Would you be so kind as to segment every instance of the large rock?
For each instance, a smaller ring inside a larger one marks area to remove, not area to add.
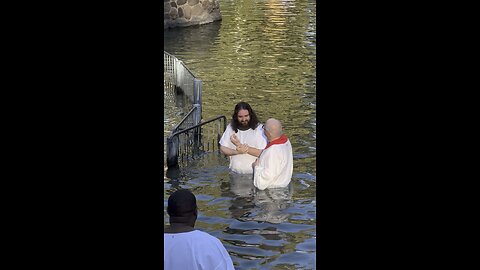
[[[221,19],[219,0],[168,0],[170,1],[164,0],[164,29],[168,28],[181,27],[204,24],[219,20]]]

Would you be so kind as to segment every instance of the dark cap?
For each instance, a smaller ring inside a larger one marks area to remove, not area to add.
[[[167,212],[170,217],[189,217],[195,215],[197,208],[196,199],[193,193],[186,189],[180,189],[171,194],[168,200]]]

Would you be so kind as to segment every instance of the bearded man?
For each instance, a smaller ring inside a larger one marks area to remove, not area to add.
[[[220,141],[220,151],[224,154],[229,157],[230,161],[229,168],[234,172],[242,174],[253,174],[252,164],[260,154],[267,144],[267,139],[263,131],[263,126],[259,121],[255,113],[249,104],[245,102],[240,102],[235,107],[231,122],[227,127]]]

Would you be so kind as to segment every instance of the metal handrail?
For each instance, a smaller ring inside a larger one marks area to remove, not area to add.
[[[200,108],[196,112],[197,116],[195,118],[196,122],[193,124],[198,124],[201,118],[202,90],[202,81],[196,77],[186,65],[180,60],[173,55],[165,51],[164,52],[164,74],[168,74],[170,78],[170,82],[174,84],[175,89],[180,89],[189,99],[194,106],[198,105]],[[165,86],[165,80],[164,83]]]
[[[190,154],[192,158],[201,153],[200,148],[205,152],[205,146],[204,144],[206,140],[208,150],[210,150],[210,141],[209,139],[202,141],[204,134],[202,134],[202,127],[210,123],[221,120],[220,121],[224,123],[220,130],[216,133],[215,141],[212,145],[212,150],[214,150],[216,145],[218,146],[220,141],[221,135],[225,131],[226,127],[226,116],[218,116],[211,119],[200,123],[196,125],[178,131],[171,134],[167,139],[167,166],[170,168],[174,167],[178,167],[179,158],[179,154],[181,146],[182,141],[184,143],[183,145],[185,149],[185,155],[181,155],[182,159]]]
[[[214,118],[207,121],[201,122],[200,124],[190,127],[186,129],[183,129],[172,134],[168,137],[171,138],[179,134],[185,133],[189,131],[202,126],[209,123],[222,118],[224,119],[224,123],[223,132],[226,128],[226,117],[222,115],[223,116],[218,116]]]
[[[164,51],[164,75],[169,80],[164,80],[164,90],[166,85],[173,91],[181,91],[189,98],[192,103],[192,107],[185,117],[172,129],[171,134],[167,139],[167,163],[170,168],[170,164],[177,164],[178,154],[179,148],[183,146],[177,141],[173,140],[175,134],[179,137],[181,131],[196,129],[193,134],[194,138],[194,143],[200,143],[201,139],[201,130],[198,128],[206,124],[216,120],[215,119],[202,123],[201,124],[202,106],[202,83],[184,63],[173,55]],[[191,139],[189,137],[186,143],[190,143]],[[224,131],[226,127],[226,125],[224,121]]]
[[[198,114],[193,114],[200,108],[198,105],[194,104],[194,105],[192,108],[182,120],[175,126],[174,127],[171,132],[172,134],[178,131],[185,122],[187,122],[187,119],[192,118],[194,118],[191,120],[193,120],[191,124],[198,123],[202,120],[198,119],[195,119],[196,116],[198,116]],[[184,130],[183,127],[182,130]]]
[[[192,108],[182,120],[172,129],[172,133],[176,132],[185,121],[186,123],[187,118],[191,116],[191,115],[196,109],[196,107],[192,107]]]
[[[196,77],[192,71],[180,60],[173,55],[165,51],[164,52],[164,74],[168,74],[172,79],[174,83],[177,87],[181,88],[184,93],[188,96],[193,104],[201,104],[202,81]]]

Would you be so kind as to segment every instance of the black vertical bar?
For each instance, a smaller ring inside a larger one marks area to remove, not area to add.
[[[178,139],[178,137],[170,137],[168,138],[167,139],[167,166],[170,167],[174,167],[178,165],[178,143],[176,143],[175,139]]]

